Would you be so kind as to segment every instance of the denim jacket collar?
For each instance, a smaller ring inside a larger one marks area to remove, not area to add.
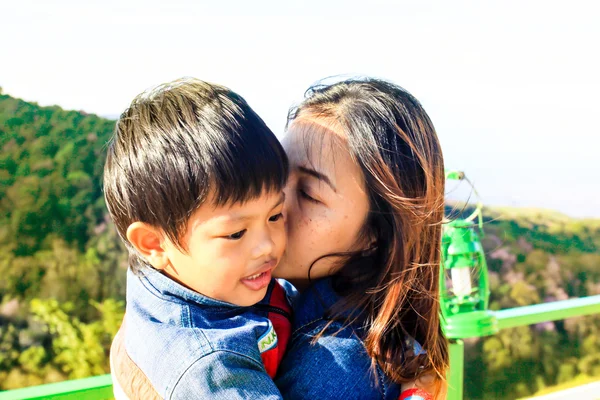
[[[144,268],[138,272],[141,283],[156,296],[165,300],[168,300],[174,297],[182,300],[186,302],[191,302],[199,305],[227,309],[240,308],[240,306],[208,297],[185,287],[179,283],[169,278],[159,271],[151,268]],[[136,281],[132,275],[127,281]],[[129,268],[127,274],[134,274]]]

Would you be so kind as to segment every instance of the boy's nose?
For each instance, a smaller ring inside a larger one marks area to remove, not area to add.
[[[271,254],[273,252],[275,244],[271,235],[267,233],[262,236],[262,238],[256,247],[254,253],[253,258],[257,259]]]

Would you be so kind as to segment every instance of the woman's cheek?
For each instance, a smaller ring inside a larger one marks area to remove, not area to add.
[[[317,253],[316,257],[342,250],[340,247],[340,234],[342,234],[338,228],[336,212],[326,209],[321,211],[311,219],[308,224],[310,227],[309,237],[311,238],[311,248],[315,249]]]

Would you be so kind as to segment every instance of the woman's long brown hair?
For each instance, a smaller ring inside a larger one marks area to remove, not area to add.
[[[341,128],[351,155],[362,169],[370,202],[370,211],[359,241],[372,244],[362,251],[343,254],[341,267],[333,277],[334,288],[343,298],[330,312],[333,318],[339,317],[342,311],[351,311],[346,323],[362,322],[365,329],[365,344],[369,355],[388,377],[399,383],[410,381],[424,374],[434,372],[443,382],[448,365],[448,346],[440,326],[439,282],[441,227],[444,211],[444,195],[445,181],[442,151],[433,125],[420,103],[405,90],[389,82],[373,79],[360,79],[345,81],[325,86],[315,86],[308,90],[303,104],[290,111],[288,124],[301,115],[328,120]],[[426,350],[423,355],[414,354],[412,344],[406,344],[412,337]]]

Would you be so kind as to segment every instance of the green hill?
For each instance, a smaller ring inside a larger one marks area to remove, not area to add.
[[[0,239],[12,242],[15,254],[22,255],[30,254],[44,247],[44,241],[50,236],[63,238],[67,243],[83,248],[97,227],[103,220],[103,205],[101,201],[101,180],[103,164],[104,147],[112,132],[115,123],[97,116],[74,111],[65,111],[58,107],[43,107],[4,95],[0,95],[0,220],[2,228]]]

